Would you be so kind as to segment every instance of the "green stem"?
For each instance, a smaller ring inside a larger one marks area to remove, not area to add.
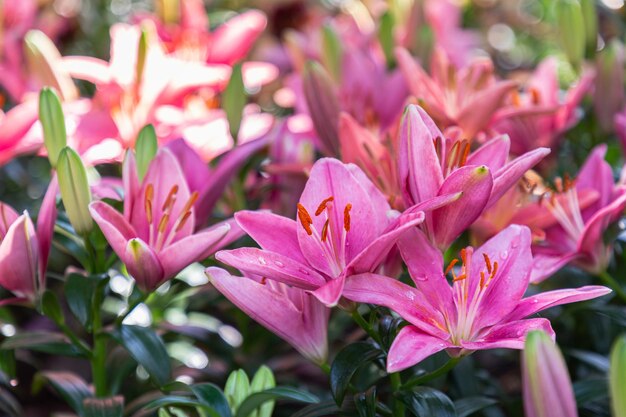
[[[354,321],[373,339],[380,345],[381,343],[379,336],[376,332],[370,325],[361,315],[356,308],[351,314]]]
[[[403,403],[402,403],[400,399],[394,397],[393,410],[393,417],[405,417],[405,407]],[[390,382],[394,393],[398,392],[402,387],[402,383],[400,373],[393,373],[389,374]]]
[[[331,369],[330,365],[329,364],[325,362],[326,363],[319,364],[320,369],[327,375],[330,375]]]
[[[610,287],[623,302],[626,302],[626,293],[617,280],[615,280],[606,270],[599,273],[598,272],[598,276],[606,285]]]
[[[439,377],[447,373],[456,366],[456,364],[460,361],[460,357],[452,358],[445,364],[439,368],[434,371],[429,373],[412,379],[406,382],[401,388],[405,389],[411,388],[415,386],[420,385]]]
[[[94,310],[93,335],[93,342],[94,344],[91,362],[93,382],[95,389],[95,393],[97,397],[106,397],[107,388],[106,387],[106,341],[104,337],[101,333],[102,325],[99,304]]]

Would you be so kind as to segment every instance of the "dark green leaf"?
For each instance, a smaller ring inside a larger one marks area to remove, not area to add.
[[[120,396],[108,398],[88,398],[83,401],[83,413],[82,417],[123,417],[124,398]]]
[[[330,416],[337,417],[341,411],[333,401],[326,401],[320,403],[311,405],[304,408],[293,414],[292,417],[313,417]]]
[[[204,409],[210,408],[201,401],[192,398],[181,396],[171,395],[167,395],[154,400],[145,405],[143,409],[148,410],[163,407],[172,406],[195,407],[200,407]]]
[[[64,335],[58,333],[46,332],[24,332],[11,337],[6,340],[0,345],[0,349],[6,350],[19,349],[25,349],[58,355],[69,356],[81,356],[81,352],[76,347],[70,343]]]
[[[604,378],[594,378],[581,381],[576,381],[573,385],[575,397],[578,404],[586,404],[596,400],[603,399],[608,396],[608,381]]]
[[[454,402],[454,404],[458,417],[466,417],[478,411],[497,403],[497,400],[491,398],[483,397],[466,397],[468,398],[463,398]]]
[[[376,387],[372,387],[372,388],[365,392],[359,393],[354,396],[354,401],[359,417],[376,417],[376,408],[377,404],[376,395]]]
[[[333,396],[337,404],[341,405],[345,396],[346,391],[350,383],[351,378],[359,367],[383,356],[383,352],[371,344],[366,342],[358,342],[349,345],[339,352],[332,365],[330,375],[331,388]]]
[[[108,282],[108,276],[104,275],[85,276],[78,274],[68,274],[65,285],[65,293],[70,310],[83,326],[90,327],[92,320],[92,303],[94,295],[105,278]]]
[[[410,391],[401,391],[396,394],[401,401],[406,405],[408,410],[418,417],[428,417],[432,416],[443,417],[456,417],[457,415],[453,402],[444,393],[429,387],[424,387],[420,386],[415,388]]]
[[[93,395],[88,386],[82,378],[70,372],[40,372],[36,377],[33,383],[33,391],[38,392],[46,381],[65,401],[77,414],[83,416],[83,401]]]
[[[392,13],[389,10],[381,16],[379,30],[378,35],[379,41],[386,59],[387,67],[389,68],[393,68],[395,62],[394,55],[394,18]]]
[[[162,340],[151,328],[132,325],[122,325],[113,335],[128,351],[138,363],[142,365],[146,370],[154,379],[157,384],[161,386],[167,383],[170,377],[171,371],[170,359],[168,355]]]
[[[222,106],[226,114],[230,127],[230,131],[234,141],[236,142],[240,126],[242,120],[243,110],[247,101],[243,79],[242,70],[242,64],[238,63],[233,66],[230,80],[222,96]]]
[[[578,350],[571,350],[566,352],[571,356],[579,360],[589,366],[592,367],[601,372],[604,373],[608,372],[610,366],[608,358],[604,356],[594,352]]]
[[[216,412],[218,417],[230,417],[231,415],[230,408],[224,395],[220,388],[213,384],[208,383],[192,385],[191,389],[197,398],[197,399],[207,406],[212,408]]]
[[[236,417],[246,417],[256,409],[268,401],[283,399],[296,402],[311,403],[315,403],[319,401],[317,397],[309,393],[305,392],[289,387],[276,387],[249,395],[240,405],[237,411]]]
[[[46,290],[42,297],[41,306],[43,314],[51,319],[58,324],[64,323],[64,318],[62,310],[58,300],[55,294],[51,290]]]
[[[16,377],[16,369],[15,350],[6,349],[8,350],[0,349],[0,375],[6,376],[8,380],[12,379]]]
[[[25,416],[19,404],[15,398],[5,389],[0,387],[0,415],[8,417],[20,417]]]

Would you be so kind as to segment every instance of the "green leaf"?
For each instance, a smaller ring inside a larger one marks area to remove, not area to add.
[[[237,63],[232,68],[231,76],[228,84],[222,96],[222,106],[226,114],[230,128],[230,132],[236,144],[240,125],[242,120],[243,110],[247,101],[243,79],[241,63]]]
[[[269,367],[262,365],[255,374],[250,385],[250,392],[255,393],[276,387],[275,379],[273,373]],[[251,417],[271,417],[274,409],[275,403],[274,401],[269,401],[260,407],[256,412],[251,414]]]
[[[46,290],[42,297],[41,303],[42,313],[46,316],[53,320],[56,324],[63,324],[65,320],[63,314],[61,307],[57,298],[55,294],[51,290]]]
[[[577,404],[586,404],[593,401],[606,398],[608,394],[608,389],[607,380],[604,378],[591,378],[573,383],[573,389]]]
[[[365,392],[359,393],[354,396],[354,401],[359,417],[377,417],[376,410],[377,403],[376,396],[376,387],[373,387]]]
[[[4,379],[6,375],[7,381],[16,377],[16,367],[15,350],[6,349],[0,349],[0,379]]]
[[[434,416],[441,417],[456,417],[457,415],[454,404],[444,393],[429,387],[420,386],[408,391],[399,391],[396,395],[407,407],[415,416],[420,417]]]
[[[609,375],[611,398],[612,402],[613,415],[617,417],[623,417],[626,413],[626,335],[619,338],[614,344],[612,348],[610,357],[611,361],[611,365]]]
[[[39,117],[42,127],[44,139],[44,144],[46,148],[51,166],[55,169],[59,154],[66,145],[67,141],[66,129],[64,115],[60,99],[54,90],[48,87],[44,87],[41,91],[39,97]]]
[[[80,356],[83,354],[73,345],[72,345],[64,335],[58,333],[46,332],[26,332],[17,334],[6,340],[0,345],[0,349],[6,350],[21,349],[27,349],[56,355],[71,356]]]
[[[157,137],[155,129],[153,125],[149,124],[140,129],[135,146],[137,172],[139,180],[142,181],[147,171],[149,166],[156,154],[158,149]]]
[[[33,392],[37,393],[46,382],[54,389],[75,412],[83,417],[83,401],[87,398],[91,398],[93,394],[84,380],[75,374],[68,372],[53,372],[41,372],[37,374],[33,382]]]
[[[173,406],[194,407],[199,407],[207,411],[212,411],[209,407],[199,400],[187,397],[172,395],[167,395],[154,400],[146,404],[143,408],[145,410],[149,410],[158,408],[163,407]]]
[[[269,401],[280,400],[287,400],[295,402],[310,403],[315,403],[319,401],[317,397],[309,393],[305,392],[289,387],[276,387],[249,395],[240,405],[237,410],[236,417],[248,417],[253,411]]]
[[[341,405],[352,377],[359,367],[367,363],[375,360],[383,356],[383,352],[379,349],[371,344],[366,342],[357,342],[347,346],[338,353],[331,367],[330,377],[331,389],[332,393],[337,405]]]
[[[293,414],[292,417],[313,417],[330,416],[337,417],[341,411],[333,401],[327,401],[311,405],[304,408]]]
[[[1,387],[0,388],[0,415],[8,417],[23,417],[24,415],[20,405],[10,392]]]
[[[248,397],[249,391],[249,379],[244,370],[240,369],[231,372],[225,384],[224,392],[231,410],[236,412],[240,404]]]
[[[394,49],[394,36],[393,32],[394,28],[394,18],[392,12],[389,10],[383,14],[380,20],[379,32],[378,33],[378,38],[386,60],[387,68],[393,68],[395,64]]]
[[[90,328],[92,320],[92,304],[94,296],[98,289],[104,287],[108,281],[108,275],[97,275],[85,276],[80,274],[72,273],[67,276],[65,287],[65,293],[68,305],[71,311],[83,326]]]
[[[566,353],[579,360],[589,366],[592,367],[601,372],[604,373],[608,372],[609,368],[609,360],[604,356],[594,352],[579,350],[572,350]]]
[[[170,359],[162,340],[151,328],[132,325],[123,325],[112,335],[118,342],[125,347],[134,359],[145,368],[159,386],[165,385],[170,378],[171,370]]]
[[[88,398],[83,400],[83,413],[82,417],[123,417],[124,402],[124,398],[120,396],[115,397],[107,398]]]
[[[454,402],[454,404],[458,417],[465,417],[469,416],[474,413],[497,403],[497,400],[491,398],[483,397],[466,397],[468,398],[463,398]]]
[[[332,26],[327,24],[322,26],[322,62],[333,78],[337,82],[341,82],[342,59],[343,51],[341,40]]]
[[[229,405],[224,394],[219,387],[211,383],[195,384],[190,388],[195,395],[202,403],[211,408],[216,412],[218,417],[230,417],[231,413]]]

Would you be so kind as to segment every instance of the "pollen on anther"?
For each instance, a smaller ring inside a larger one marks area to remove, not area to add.
[[[152,202],[154,190],[152,184],[148,184],[146,188],[145,193],[144,208],[146,213],[146,217],[149,223],[153,222],[152,221]]]
[[[297,206],[297,214],[300,221],[303,227],[307,233],[308,235],[312,235],[312,231],[311,227],[312,223],[312,219],[310,215],[306,209],[302,204],[298,203]]]
[[[350,212],[352,208],[352,204],[349,203],[345,206],[344,211],[344,228],[346,232],[350,232],[351,221]]]
[[[331,196],[322,201],[319,205],[315,212],[315,216],[319,216],[326,208],[328,204],[334,200],[334,198],[335,197]]]
[[[176,199],[176,194],[178,193],[179,187],[178,185],[174,185],[170,190],[162,207],[162,210],[165,211],[172,208],[173,205]]]
[[[447,275],[458,262],[458,258],[457,260],[456,258],[452,260],[446,269],[444,275]]]
[[[326,241],[328,233],[329,221],[329,219],[327,219],[324,224],[322,228],[321,237],[321,241],[324,242]]]
[[[483,255],[487,269],[488,273],[491,274],[492,272],[492,266],[491,261],[489,257],[486,253],[483,253]]]

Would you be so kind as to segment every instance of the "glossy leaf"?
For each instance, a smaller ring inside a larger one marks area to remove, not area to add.
[[[69,372],[42,372],[37,374],[33,384],[33,391],[38,392],[45,383],[48,383],[76,413],[83,416],[83,401],[87,398],[94,396],[85,380],[74,374]]]
[[[337,404],[341,405],[345,396],[347,389],[354,374],[358,368],[367,363],[375,360],[383,356],[383,352],[379,349],[371,344],[366,342],[357,342],[347,346],[338,353],[331,367],[330,378],[331,388],[333,396]]]
[[[372,387],[372,388],[365,392],[359,393],[354,396],[354,401],[359,417],[376,417],[376,408],[377,404],[376,393],[376,387]]]
[[[337,406],[333,401],[327,401],[311,405],[304,408],[293,414],[292,417],[314,417],[331,416],[336,417],[340,415],[340,410]]]
[[[212,408],[217,414],[217,416],[224,417],[230,417],[231,415],[230,408],[225,396],[221,389],[212,383],[195,384],[191,388],[197,399],[207,406]]]
[[[158,149],[158,145],[156,132],[154,126],[149,124],[140,129],[135,146],[137,173],[139,180],[142,181],[147,171],[151,161],[154,159]]]
[[[83,413],[82,417],[123,417],[124,402],[124,398],[120,396],[115,397],[107,398],[88,398],[83,401]]]
[[[294,402],[311,403],[315,403],[319,401],[317,397],[309,393],[289,387],[276,387],[270,389],[249,395],[240,405],[237,410],[236,417],[246,417],[256,409],[269,401],[280,400],[288,400]]]
[[[405,404],[408,410],[418,417],[434,416],[441,417],[457,417],[454,403],[442,392],[429,387],[420,386],[415,388],[410,391],[401,391],[395,395]]]
[[[158,385],[162,386],[168,382],[171,372],[171,367],[170,360],[162,340],[151,328],[132,325],[122,325],[113,335],[120,344],[124,346],[135,360],[144,367]]]
[[[242,72],[242,64],[240,63],[233,66],[231,76],[228,84],[222,96],[222,105],[228,120],[232,137],[235,142],[237,141],[239,131],[243,115],[243,111],[246,103],[246,96]]]
[[[46,332],[26,332],[19,333],[6,340],[0,345],[0,349],[6,350],[21,349],[27,349],[56,355],[71,356],[81,356],[81,352],[73,345],[72,345],[64,335],[58,333]]]
[[[100,275],[86,276],[79,274],[68,274],[65,285],[65,294],[69,308],[82,325],[89,328],[92,320],[92,304],[94,295],[98,289],[103,287],[108,281],[108,275]]]
[[[497,403],[497,400],[491,398],[483,397],[465,397],[467,398],[462,398],[454,402],[454,404],[458,417],[466,417],[471,415],[476,412],[488,407]]]
[[[611,401],[612,405],[613,415],[617,417],[621,417],[626,416],[626,336],[622,336],[615,342],[611,351],[611,365],[609,374]]]
[[[378,37],[382,50],[383,50],[388,68],[392,68],[395,64],[394,53],[394,36],[393,32],[394,28],[394,17],[390,10],[381,15]]]
[[[55,294],[52,291],[48,290],[44,292],[42,297],[41,304],[42,313],[51,319],[58,324],[64,323],[64,318],[62,310],[58,300]]]

